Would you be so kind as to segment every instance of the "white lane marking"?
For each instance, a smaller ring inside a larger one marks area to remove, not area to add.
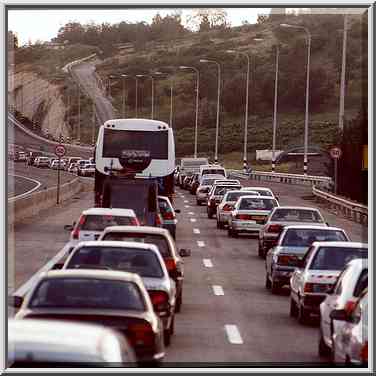
[[[21,194],[12,197],[7,200],[10,201],[11,201],[21,198],[30,194],[36,190],[41,186],[41,182],[37,180],[20,175],[14,174],[8,174],[15,177],[23,178],[23,179],[31,181],[37,185],[30,190]]]
[[[197,241],[198,248],[199,247],[205,247],[205,242],[203,241]]]
[[[26,282],[21,286],[20,286],[14,294],[14,295],[21,296],[23,297],[30,289],[34,283],[39,277],[39,275],[43,272],[49,271],[54,265],[56,263],[67,253],[70,247],[71,247],[69,243],[67,243],[57,254],[40,269]]]
[[[203,259],[203,263],[205,267],[212,268],[213,266],[213,265],[210,259]]]
[[[188,200],[184,200],[184,203],[189,203],[189,201]],[[183,196],[183,198],[184,198],[184,197]]]
[[[243,341],[239,331],[236,325],[227,325],[229,324],[225,325],[225,329],[229,342],[233,344],[243,344]]]
[[[193,212],[188,212],[189,215],[195,215],[195,213]]]
[[[200,234],[200,230],[198,228],[194,228],[193,231],[194,234]]]
[[[196,222],[196,218],[190,218],[191,223],[192,222]]]
[[[213,285],[212,287],[214,295],[221,296],[225,295],[224,294],[224,292],[222,286],[218,285]]]
[[[185,208],[190,208],[192,206],[188,205],[185,205]]]

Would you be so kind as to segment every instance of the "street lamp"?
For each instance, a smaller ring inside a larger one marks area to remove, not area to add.
[[[216,128],[215,149],[215,155],[214,160],[215,158],[215,164],[219,163],[218,162],[218,143],[219,123],[219,117],[220,97],[221,69],[220,65],[217,61],[213,60],[204,59],[200,59],[200,63],[213,63],[217,65],[218,73],[218,83],[217,104],[217,109]]]
[[[173,76],[170,72],[170,113],[169,124],[172,129],[173,119],[173,87],[174,85]],[[166,74],[167,73],[157,71],[159,72],[154,73],[160,75]],[[169,68],[171,69],[171,67],[166,67]]]
[[[274,98],[274,102],[273,123],[273,130],[272,151],[272,173],[276,172],[275,171],[275,160],[276,138],[277,116],[277,108],[278,88],[278,84],[279,62],[279,44],[276,44],[276,58],[275,77]]]
[[[340,96],[339,117],[339,127],[340,131],[343,131],[344,123],[344,110],[345,88],[345,83],[346,61],[346,56],[347,34],[347,12],[344,16],[343,42],[342,51],[342,64],[341,73],[340,92]]]
[[[139,74],[137,75],[136,76],[136,85],[137,83],[137,78],[141,78],[148,77],[150,76],[143,74]],[[136,91],[136,100],[137,98],[137,90]],[[137,88],[137,86],[135,87]],[[137,101],[136,102],[137,104]]]
[[[245,115],[244,136],[244,140],[243,161],[243,167],[246,172],[248,168],[247,157],[247,145],[248,123],[248,115],[249,93],[249,85],[250,63],[250,57],[247,53],[239,51],[233,50],[227,50],[226,52],[230,54],[240,54],[247,57],[247,66],[246,87],[246,100]]]
[[[125,117],[125,80],[126,78],[130,78],[130,76],[126,74],[121,74],[122,79],[123,77],[123,82],[122,99],[122,115],[124,119]]]
[[[199,71],[197,68],[189,66],[180,66],[179,69],[186,70],[194,70],[196,73],[196,105],[195,124],[195,129],[194,148],[194,158],[197,158],[197,151],[198,131],[198,119],[199,99]]]
[[[301,29],[305,31],[307,38],[307,66],[306,89],[306,93],[305,116],[305,121],[304,144],[304,175],[307,175],[308,167],[307,150],[308,152],[308,121],[309,111],[308,113],[309,107],[309,84],[310,62],[311,39],[311,32],[306,28],[302,26],[286,24],[280,24],[281,27],[290,28]]]

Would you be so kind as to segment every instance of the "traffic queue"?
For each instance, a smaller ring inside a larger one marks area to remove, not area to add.
[[[16,346],[12,358],[16,366],[62,364],[66,366],[79,364],[109,366],[158,365],[164,360],[167,347],[173,343],[176,315],[184,309],[183,298],[185,272],[183,258],[191,255],[191,249],[178,249],[175,242],[178,210],[174,208],[169,197],[158,196],[158,219],[153,227],[142,221],[135,209],[96,207],[85,209],[73,224],[64,226],[70,233],[68,252],[66,259],[41,275],[25,297],[12,297],[12,305],[19,309],[10,325],[10,340]],[[218,231],[227,229],[228,236],[234,239],[245,235],[258,237],[258,256],[265,259],[265,288],[273,294],[279,294],[284,285],[290,288],[290,315],[296,317],[301,324],[306,324],[311,316],[320,315],[318,354],[337,363],[368,364],[367,316],[368,256],[368,244],[352,242],[344,230],[330,225],[317,208],[280,205],[279,197],[268,187],[245,186],[238,179],[230,179],[225,167],[204,163],[192,168],[177,168],[174,175],[175,184],[195,194],[198,207],[205,203],[208,220],[215,217]],[[59,331],[67,333],[76,332],[77,344],[66,336],[52,336],[51,325]],[[75,351],[75,345],[80,346],[80,351]]]
[[[289,315],[303,325],[311,322],[309,318],[319,317],[320,321],[317,346],[319,356],[336,364],[357,365],[368,365],[368,247],[366,243],[353,242],[342,228],[331,226],[316,207],[284,206],[279,204],[279,199],[270,188],[257,186],[244,186],[237,180],[226,178],[227,173],[202,175],[198,172],[185,173],[183,177],[178,170],[175,175],[176,184],[196,196],[197,206],[205,205],[208,219],[215,218],[219,230],[227,230],[229,237],[236,238],[244,234],[258,238],[258,256],[265,260],[265,288],[273,294],[280,294],[284,286],[290,289],[290,310]],[[219,171],[220,166],[214,166]]]

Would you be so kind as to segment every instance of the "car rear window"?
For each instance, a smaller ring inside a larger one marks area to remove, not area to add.
[[[234,190],[239,190],[240,188],[240,186],[235,186],[235,185],[233,186],[216,186],[215,188],[214,195],[224,195],[227,191]]]
[[[271,221],[295,222],[321,223],[324,223],[318,212],[314,210],[300,209],[276,209],[272,217],[271,216]]]
[[[162,235],[153,234],[137,233],[115,232],[110,232],[105,234],[102,240],[117,241],[129,241],[136,242],[153,244],[157,246],[159,251],[163,258],[167,258],[171,257],[171,251],[167,239]]]
[[[139,274],[142,277],[160,278],[163,277],[163,271],[156,255],[152,252],[146,250],[134,248],[116,247],[110,247],[82,247],[76,251],[70,260],[67,266],[68,269],[75,268],[83,268],[87,266],[91,268],[98,266],[112,270],[117,270],[130,272]]]
[[[365,259],[368,258],[368,250],[365,248],[359,248],[333,247],[320,247],[316,253],[314,257],[310,266],[310,270],[342,270],[348,262],[355,258],[361,258]]]
[[[64,278],[48,279],[41,282],[35,291],[31,299],[30,308],[82,308],[105,309],[119,309],[141,311],[145,311],[145,303],[140,290],[136,284],[132,282],[107,280],[90,278],[78,278]]]
[[[234,202],[238,200],[238,198],[247,195],[252,195],[254,193],[256,195],[260,195],[256,192],[249,191],[245,192],[234,192],[228,193],[227,197],[226,198],[227,201],[234,201]]]
[[[120,216],[106,215],[86,215],[82,221],[82,223],[80,226],[80,230],[89,231],[103,231],[107,227],[111,226],[124,225],[133,225],[133,220],[132,222],[133,217]]]
[[[221,169],[204,169],[203,171],[202,169],[202,174],[200,175],[210,174],[214,174],[221,175],[225,176],[225,170]]]
[[[283,246],[289,246],[306,247],[310,246],[313,242],[318,241],[346,241],[348,240],[342,231],[338,230],[311,229],[288,229],[285,234],[281,244]]]
[[[277,204],[276,200],[272,199],[265,199],[254,197],[256,198],[242,198],[239,206],[239,210],[272,210]]]

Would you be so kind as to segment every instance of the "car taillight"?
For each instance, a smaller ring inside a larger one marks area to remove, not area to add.
[[[209,201],[209,206],[215,206],[216,202],[217,201],[213,198],[212,197]]]
[[[361,349],[360,356],[361,361],[364,363],[368,363],[368,339],[364,344]]]
[[[177,269],[176,261],[172,258],[167,258],[165,259],[164,260],[165,264],[168,271],[169,272],[173,271]]]
[[[234,217],[237,219],[242,220],[251,220],[252,218],[252,216],[247,214],[238,214]]]
[[[155,340],[155,335],[152,328],[150,324],[146,322],[142,322],[138,323],[128,324],[128,338],[130,342],[132,345],[141,346],[151,346],[154,344]]]
[[[175,217],[172,211],[169,211],[162,213],[162,216],[164,220],[171,220],[175,219]]]
[[[229,204],[225,204],[222,209],[224,211],[231,211],[233,208],[233,206]]]
[[[297,258],[296,256],[288,255],[279,255],[277,259],[277,264],[282,265],[290,265],[296,263],[298,259]]]
[[[356,306],[356,301],[352,300],[348,300],[345,305],[344,308],[345,312],[346,310],[347,315],[349,315],[349,317],[355,308]]]
[[[283,226],[278,224],[272,224],[268,226],[266,231],[270,233],[280,233],[282,230]]]
[[[155,311],[159,313],[166,313],[169,309],[169,299],[167,293],[163,291],[149,291],[149,294]]]
[[[86,217],[85,215],[82,215],[80,218],[78,223],[74,229],[73,228],[72,234],[72,238],[75,239],[79,239],[79,234],[81,226],[84,224]]]

